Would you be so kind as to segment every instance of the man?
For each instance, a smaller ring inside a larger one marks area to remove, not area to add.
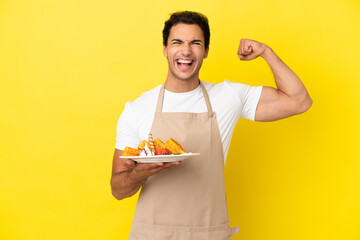
[[[203,14],[185,11],[174,13],[166,23],[163,32],[163,52],[168,61],[168,73],[165,84],[145,93],[133,102],[127,103],[118,123],[116,148],[114,153],[111,185],[113,195],[119,200],[133,195],[142,187],[137,205],[129,239],[198,239],[230,239],[231,235],[239,232],[238,228],[230,228],[228,220],[223,168],[234,127],[240,118],[246,118],[257,121],[273,121],[305,112],[313,103],[303,83],[290,68],[286,66],[270,48],[264,44],[246,39],[241,39],[238,51],[239,59],[246,61],[261,57],[269,64],[274,75],[277,88],[267,87],[251,87],[243,84],[226,81],[217,85],[200,81],[199,74],[203,59],[208,56],[210,32],[207,19]],[[157,163],[136,163],[130,159],[119,158],[125,146],[136,147],[150,132],[157,138],[165,140],[171,137],[178,141],[189,152],[198,152],[200,155],[181,162]]]

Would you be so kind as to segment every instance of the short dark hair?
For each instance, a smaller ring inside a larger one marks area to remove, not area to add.
[[[172,13],[170,17],[165,23],[163,31],[163,45],[167,47],[168,39],[169,35],[172,27],[180,23],[189,24],[197,24],[202,30],[205,42],[205,49],[207,49],[209,45],[210,37],[210,30],[207,17],[204,15],[200,13],[189,11],[181,11],[173,13]]]

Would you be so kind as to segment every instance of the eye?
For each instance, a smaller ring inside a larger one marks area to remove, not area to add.
[[[201,46],[201,42],[193,42],[190,44],[195,45]]]

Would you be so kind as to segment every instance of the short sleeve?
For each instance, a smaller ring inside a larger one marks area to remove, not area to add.
[[[132,112],[131,103],[126,103],[125,106],[124,110],[121,115],[118,121],[117,126],[116,143],[115,148],[120,150],[124,150],[126,146],[137,148],[139,141],[138,136],[136,130],[136,123],[134,120]]]
[[[254,121],[255,119],[255,115],[257,107],[261,94],[262,90],[262,86],[250,86],[245,84],[239,83],[231,83],[229,82],[232,88],[234,89],[238,96],[240,100],[242,107],[241,113],[240,114],[240,118],[245,118]]]

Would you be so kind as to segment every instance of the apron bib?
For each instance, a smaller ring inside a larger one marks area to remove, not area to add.
[[[213,112],[206,89],[200,82],[208,112],[200,113],[162,112],[164,93],[164,84],[161,88],[151,131],[153,137],[165,141],[169,138],[173,138],[182,145],[186,152],[200,153],[200,155],[188,158],[182,164],[148,178],[142,188],[139,196],[129,237],[130,240],[189,240],[193,239],[200,240],[231,240],[231,235],[239,233],[239,227],[231,228],[229,227],[224,178],[224,162],[223,149],[215,113]]]

